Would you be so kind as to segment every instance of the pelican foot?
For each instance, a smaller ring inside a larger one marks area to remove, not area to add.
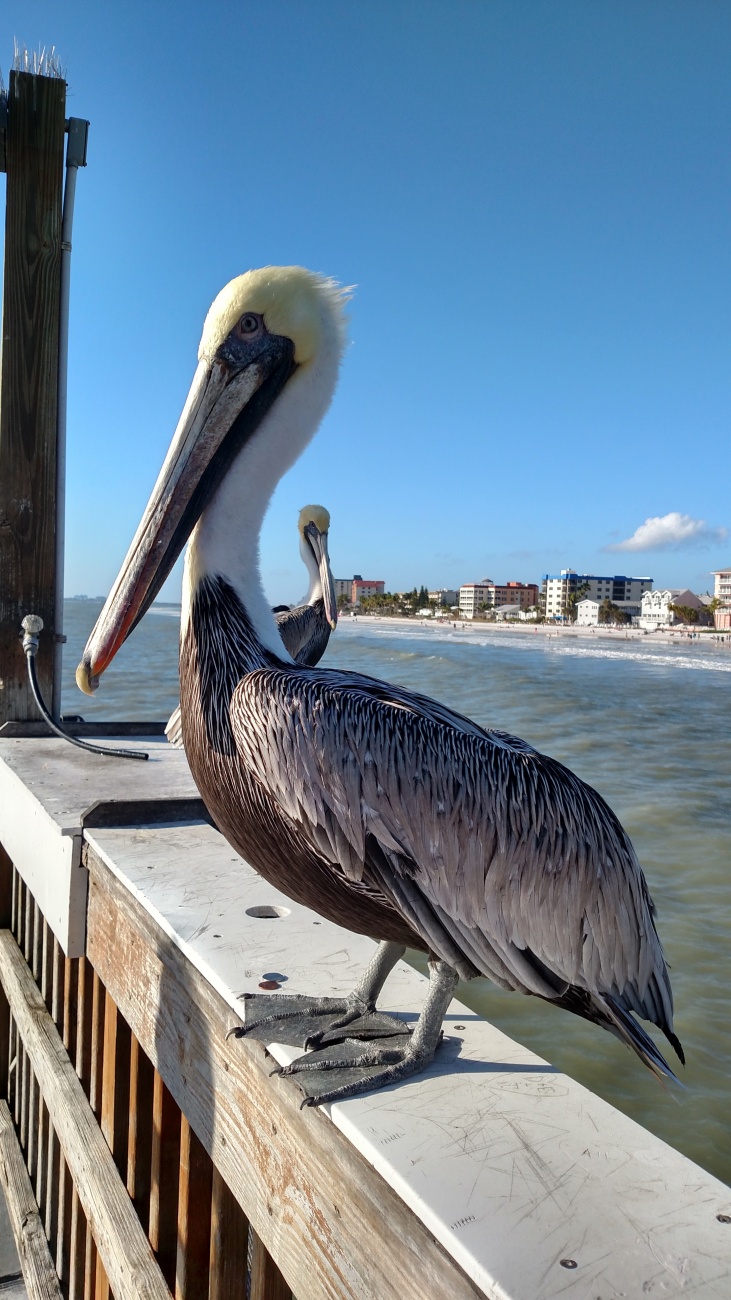
[[[250,1037],[265,1043],[278,1042],[305,1048],[343,1042],[346,1037],[363,1040],[402,1037],[410,1033],[408,1026],[397,1018],[373,1010],[362,998],[352,995],[347,998],[315,998],[304,995],[274,995],[249,995],[243,1000],[244,1025],[230,1031],[230,1035],[238,1037]]]
[[[426,1000],[417,1024],[409,1038],[393,1037],[369,1044],[357,1041],[350,1035],[340,1043],[325,1048],[318,1043],[318,1049],[295,1059],[292,1063],[273,1072],[285,1077],[294,1077],[304,1096],[301,1107],[342,1100],[385,1087],[423,1070],[433,1061],[437,1048],[442,1040],[442,1022],[457,985],[457,971],[444,961],[430,960],[429,965],[429,987]]]
[[[435,1045],[416,1045],[411,1037],[405,1044],[403,1037],[393,1037],[372,1045],[350,1038],[328,1048],[306,1053],[288,1065],[273,1072],[283,1077],[294,1077],[303,1095],[302,1107],[343,1100],[393,1084],[425,1069],[433,1061],[436,1048],[442,1036],[440,1032]]]

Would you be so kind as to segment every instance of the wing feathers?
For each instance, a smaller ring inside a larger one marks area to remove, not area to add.
[[[561,765],[502,732],[487,732],[434,702],[352,673],[262,670],[244,676],[231,703],[231,721],[238,748],[255,775],[326,861],[353,881],[369,876],[441,957],[467,972],[481,971],[499,983],[557,999],[569,985],[595,996],[607,993],[624,1011],[634,1010],[672,1033],[672,997],[648,890],[630,842],[617,819],[598,794]]]

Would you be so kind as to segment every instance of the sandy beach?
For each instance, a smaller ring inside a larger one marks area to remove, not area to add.
[[[488,630],[495,633],[533,635],[552,638],[603,640],[610,642],[639,641],[654,645],[664,644],[685,645],[689,647],[708,646],[724,646],[731,650],[731,633],[716,633],[713,629],[648,631],[638,628],[589,627],[576,625],[534,624],[520,622],[444,619],[389,617],[366,614],[351,615],[341,615],[341,621],[376,625],[399,626],[405,630],[418,627],[449,627],[467,633],[483,633]]]

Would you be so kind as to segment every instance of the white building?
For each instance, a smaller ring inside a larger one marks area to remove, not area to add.
[[[459,590],[459,604],[460,616],[465,619],[473,619],[477,613],[491,605],[491,597],[494,590],[494,584],[491,578],[485,578],[479,583],[463,584]]]
[[[599,622],[598,614],[600,606],[600,602],[592,600],[588,598],[584,598],[577,603],[576,610],[577,615],[576,620],[578,626],[597,626]]]
[[[714,597],[723,603],[715,610],[714,617],[716,630],[731,631],[731,567],[714,572],[715,584]]]
[[[667,589],[647,593],[643,596],[641,606],[640,627],[650,631],[663,627],[671,627],[682,622],[669,607],[673,605],[685,606],[702,611],[706,611],[706,604],[689,589]]]
[[[582,587],[584,597],[600,604],[606,599],[620,606],[625,603],[640,606],[644,594],[652,589],[653,579],[649,577],[636,577],[581,574],[571,569],[562,569],[559,575],[544,575],[541,592],[541,601],[546,620],[559,620],[565,617],[570,606],[570,597]]]
[[[430,603],[434,603],[440,606],[452,607],[459,603],[459,593],[453,589],[437,589],[428,593]]]
[[[722,601],[726,605],[731,605],[731,568],[727,568],[719,571],[714,571],[715,582],[714,597]]]
[[[577,615],[576,621],[578,626],[599,626],[599,611],[603,602],[585,598],[578,602],[576,607]],[[642,608],[640,604],[630,601],[612,602],[621,611],[627,615],[629,620],[634,620],[639,618]]]

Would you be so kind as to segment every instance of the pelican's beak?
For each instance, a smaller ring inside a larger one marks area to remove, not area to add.
[[[201,514],[244,444],[250,439],[296,367],[292,340],[265,332],[255,346],[246,347],[229,335],[210,361],[200,361],[169,450],[142,519],[117,578],[88,641],[76,674],[77,685],[89,695],[98,687],[99,678],[159,592]]]
[[[321,532],[311,520],[304,528],[304,533],[308,540],[318,565],[322,589],[325,615],[332,630],[336,629],[338,614],[335,593],[328,552],[327,532]]]

